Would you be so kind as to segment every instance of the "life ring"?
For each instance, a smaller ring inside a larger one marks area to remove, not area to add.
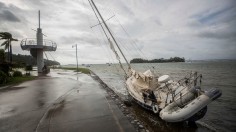
[[[152,110],[155,114],[158,113],[159,108],[158,107],[157,105],[152,105]]]

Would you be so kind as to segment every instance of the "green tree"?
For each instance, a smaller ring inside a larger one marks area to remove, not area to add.
[[[4,62],[5,60],[5,53],[3,49],[0,49],[0,64]]]
[[[34,70],[33,69],[32,65],[29,65],[25,66],[26,75],[30,76],[28,75],[30,75],[30,71]]]
[[[7,48],[8,52],[8,62],[9,60],[12,64],[12,47],[11,42],[14,41],[19,41],[16,39],[12,38],[12,35],[10,33],[6,32],[0,32],[0,40],[5,40],[1,45],[1,46],[5,46],[5,51]]]
[[[0,49],[0,85],[1,83],[2,78],[5,78],[5,76],[8,76],[9,74],[10,67],[9,69],[10,65],[9,64],[5,62],[5,51],[2,49]],[[6,79],[2,79],[4,80]]]

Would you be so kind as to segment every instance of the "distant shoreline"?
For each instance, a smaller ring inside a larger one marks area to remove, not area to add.
[[[185,58],[183,57],[184,58],[176,57],[172,57],[168,59],[161,58],[159,59],[146,60],[146,59],[139,58],[135,58],[130,61],[130,63],[161,63],[176,62],[185,62]]]
[[[236,59],[209,59],[205,60],[189,60],[191,61],[187,60],[184,62],[181,63],[184,63],[193,62],[191,63],[200,62],[236,62]],[[91,66],[94,65],[108,65],[108,63],[104,63],[106,62],[102,63],[87,63],[88,64]],[[67,66],[71,67],[71,66],[73,67],[77,65],[75,64],[63,64],[60,66]],[[110,65],[117,64],[119,65],[118,61],[117,63],[111,62],[113,63],[109,63]],[[168,63],[177,63],[177,62],[165,62]],[[125,61],[124,63],[123,61],[122,64],[126,65]],[[135,64],[143,64],[141,63],[132,63]],[[83,64],[79,64],[79,66],[86,67],[81,65]],[[86,64],[86,63],[82,63],[85,64]],[[164,61],[163,63],[165,63]],[[178,64],[179,63],[180,63],[179,61]]]

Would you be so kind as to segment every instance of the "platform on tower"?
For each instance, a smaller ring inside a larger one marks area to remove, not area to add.
[[[21,42],[21,46],[22,50],[28,50],[30,51],[32,49],[43,49],[43,51],[56,51],[57,47],[56,43],[50,40],[45,40],[44,38],[43,43],[43,45],[37,45],[37,43],[36,39],[32,39],[26,38],[28,39],[23,39]]]

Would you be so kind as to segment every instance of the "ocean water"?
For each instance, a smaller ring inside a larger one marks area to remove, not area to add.
[[[179,80],[192,71],[197,71],[198,73],[203,75],[202,84],[202,88],[206,90],[212,88],[218,88],[222,90],[222,96],[210,104],[208,106],[208,110],[206,114],[202,119],[197,122],[198,128],[194,129],[190,129],[183,126],[178,126],[176,129],[176,125],[166,125],[166,123],[160,123],[162,122],[157,120],[159,129],[154,130],[161,131],[222,131],[236,131],[236,61],[197,61],[199,62],[185,63],[162,63],[136,64],[132,64],[133,69],[137,71],[143,72],[149,69],[154,70],[154,74],[159,75],[157,76],[168,74],[166,75],[170,75],[173,80]],[[124,72],[120,68],[118,64],[106,65],[108,64],[97,64],[95,65],[91,65],[89,68],[94,72],[110,87],[119,95],[124,99],[127,93],[125,88],[124,77]]]

